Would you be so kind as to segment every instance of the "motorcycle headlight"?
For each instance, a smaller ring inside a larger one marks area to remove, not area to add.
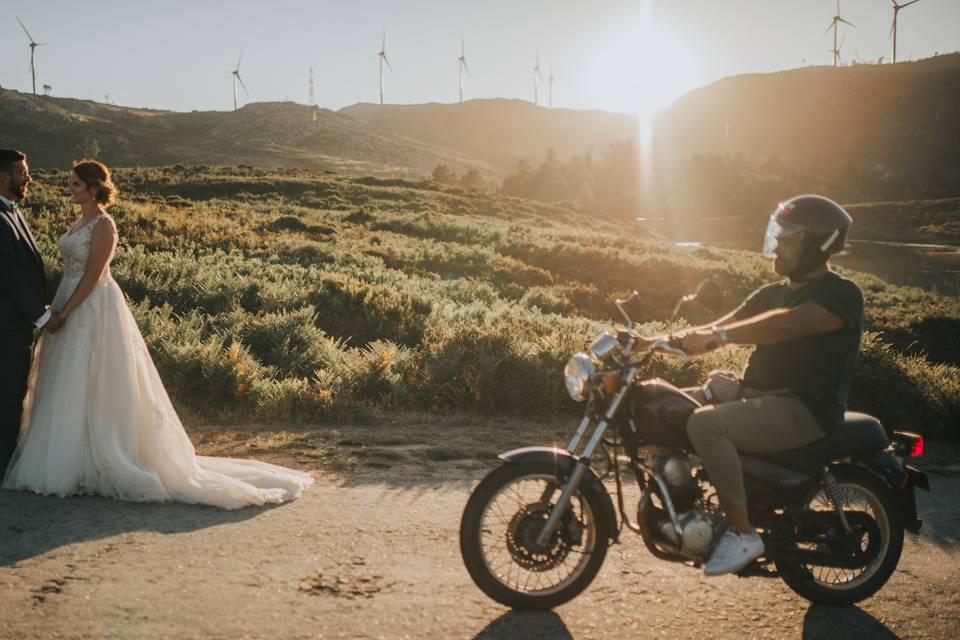
[[[564,369],[565,381],[568,392],[572,399],[576,401],[583,401],[586,397],[587,385],[591,375],[598,369],[587,353],[578,353],[571,357]]]

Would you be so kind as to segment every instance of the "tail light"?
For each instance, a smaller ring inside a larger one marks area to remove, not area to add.
[[[924,441],[922,436],[916,436],[918,437],[914,440],[911,448],[910,457],[921,457],[924,452]]]
[[[895,452],[902,457],[921,457],[924,452],[924,440],[922,435],[910,432],[905,432],[895,431],[893,434],[893,444]]]

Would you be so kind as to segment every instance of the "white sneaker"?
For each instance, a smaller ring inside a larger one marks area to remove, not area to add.
[[[754,531],[750,534],[741,534],[732,529],[728,529],[721,537],[704,567],[704,573],[708,576],[716,576],[738,571],[764,553],[765,549],[764,543],[758,533]]]

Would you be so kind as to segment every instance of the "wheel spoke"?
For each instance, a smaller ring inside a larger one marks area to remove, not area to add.
[[[848,589],[867,580],[883,561],[885,545],[889,542],[888,522],[878,519],[877,514],[882,512],[876,497],[865,488],[852,484],[841,484],[840,489],[844,499],[844,512],[857,512],[865,514],[872,518],[880,528],[879,537],[876,541],[878,555],[865,567],[855,569],[843,567],[826,567],[818,565],[804,565],[811,578],[821,585],[831,588]],[[822,490],[810,501],[809,509],[813,511],[834,511],[833,504]],[[856,544],[860,552],[865,552],[873,541],[871,532],[860,536]],[[829,552],[831,545],[802,545],[798,544],[798,548]],[[838,531],[838,535],[844,535],[842,531]]]
[[[584,569],[590,557],[590,550],[596,542],[594,516],[579,491],[572,496],[568,513],[544,547],[536,546],[535,539],[540,527],[546,520],[558,493],[559,485],[554,477],[528,476],[510,481],[491,497],[481,518],[480,551],[484,563],[497,580],[513,590],[526,593],[557,590],[574,580]],[[580,544],[572,545],[566,542],[567,529],[573,519],[583,527]],[[550,504],[543,502],[543,496],[550,496]]]

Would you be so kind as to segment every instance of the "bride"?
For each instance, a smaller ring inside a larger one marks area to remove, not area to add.
[[[1,486],[62,496],[89,493],[136,501],[174,501],[205,504],[230,509],[292,500],[314,481],[308,474],[257,461],[197,456],[165,390],[121,290],[111,276],[109,266],[118,239],[115,223],[105,210],[115,199],[116,191],[107,168],[94,160],[74,164],[69,186],[74,202],[80,205],[81,217],[57,242],[63,258],[63,277],[50,308],[57,311],[47,322],[33,361],[17,449]]]

